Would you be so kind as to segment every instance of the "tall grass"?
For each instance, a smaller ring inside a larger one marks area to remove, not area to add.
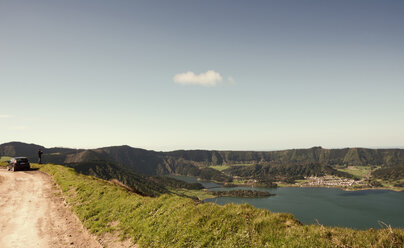
[[[201,203],[188,198],[165,194],[157,198],[145,197],[132,193],[121,187],[110,182],[76,173],[73,169],[56,165],[34,165],[54,178],[55,182],[60,186],[67,201],[87,229],[96,234],[100,234],[108,232],[119,232],[123,238],[130,238],[141,247],[404,247],[404,230],[387,228],[379,230],[370,229],[365,231],[343,228],[334,228],[315,225],[303,225],[290,214],[272,212],[256,208],[246,204],[241,205],[229,204],[222,206],[212,203]]]
[[[2,156],[0,158],[0,166],[4,167],[8,165],[8,162],[11,158],[12,157]]]

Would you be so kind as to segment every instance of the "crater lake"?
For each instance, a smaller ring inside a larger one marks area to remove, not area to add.
[[[305,224],[311,224],[318,223],[327,226],[336,226],[360,229],[377,228],[381,228],[389,225],[394,228],[404,228],[404,192],[398,192],[386,190],[374,190],[346,191],[336,188],[294,187],[266,188],[236,187],[228,188],[216,183],[200,181],[193,177],[179,176],[174,177],[189,182],[199,182],[205,187],[212,191],[219,190],[219,191],[243,189],[266,191],[277,195],[263,198],[251,198],[221,197],[206,199],[205,202],[214,202],[221,205],[232,203],[240,204],[247,203],[258,208],[267,209],[273,212],[284,212],[293,214],[298,220]]]

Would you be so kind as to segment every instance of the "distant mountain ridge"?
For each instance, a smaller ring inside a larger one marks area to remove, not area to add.
[[[130,184],[136,191],[139,187],[145,194],[164,193],[158,185],[150,185],[146,188],[141,187],[145,176],[172,175],[178,175],[194,176],[204,180],[210,180],[224,182],[230,182],[236,177],[247,179],[255,179],[266,185],[273,185],[274,181],[292,182],[297,179],[312,176],[337,175],[343,177],[350,177],[351,175],[337,170],[336,166],[366,166],[381,167],[379,172],[375,170],[375,176],[379,178],[393,177],[392,175],[399,173],[404,170],[404,149],[377,149],[359,148],[325,149],[321,147],[314,147],[307,149],[295,149],[263,152],[247,151],[184,150],[180,150],[169,152],[159,152],[131,147],[126,145],[106,147],[94,149],[48,148],[38,145],[18,142],[0,144],[0,156],[26,156],[32,161],[36,161],[38,148],[44,151],[43,160],[48,163],[61,164],[75,168],[78,172],[92,175],[108,180],[114,178]],[[211,169],[212,165],[225,165],[222,170]]]
[[[208,165],[226,165],[247,163],[250,164],[274,164],[281,165],[318,163],[324,165],[357,165],[362,166],[366,165],[387,166],[395,166],[404,165],[404,149],[379,149],[357,148],[329,149],[324,149],[320,147],[316,147],[305,149],[295,149],[276,151],[261,152],[249,151],[225,151],[203,150],[180,150],[169,152],[159,152],[131,147],[126,145],[120,146],[115,146],[92,149],[48,148],[34,144],[28,144],[20,142],[5,143],[0,145],[0,156],[27,156],[35,161],[38,149],[42,149],[44,153],[44,159],[49,162],[66,164],[101,160],[112,161],[143,174],[149,175],[178,174],[178,170],[185,166],[190,168],[207,166]]]
[[[314,148],[302,149],[295,149],[276,151],[263,152],[245,151],[207,151],[201,150],[168,152],[168,154],[174,157],[200,162],[218,164],[245,163],[257,163],[261,162],[281,164],[301,163],[305,164],[310,163],[318,163],[326,165],[346,164],[349,165],[384,165],[388,166],[397,165],[404,161],[404,149],[379,149],[357,148],[329,149],[324,149],[320,147],[312,147]]]

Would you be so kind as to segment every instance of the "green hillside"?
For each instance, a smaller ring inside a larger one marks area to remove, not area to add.
[[[291,182],[298,179],[302,179],[309,176],[317,176],[333,175],[346,178],[352,178],[353,176],[348,173],[336,170],[330,166],[324,165],[317,163],[312,163],[308,164],[304,164],[298,165],[294,164],[278,165],[270,165],[272,164],[264,165],[257,164],[250,166],[233,166],[222,171],[227,174],[244,178],[252,178],[264,180]]]
[[[115,179],[127,186],[132,190],[138,194],[146,196],[157,196],[170,191],[163,186],[151,180],[147,177],[141,175],[130,170],[123,168],[112,163],[107,161],[99,160],[101,161],[96,161],[76,163],[68,164],[77,172],[86,175],[91,175],[102,179],[109,180]]]
[[[262,163],[285,164],[300,164],[319,163],[325,165],[379,165],[390,166],[397,165],[404,162],[404,149],[378,149],[356,148],[334,149],[324,149],[320,147],[314,147],[307,149],[296,149],[277,151],[262,152],[246,151],[211,151],[195,150],[189,151],[183,150],[165,153],[173,157],[205,164],[226,164],[249,163]]]
[[[40,170],[51,175],[62,190],[67,201],[87,229],[98,235],[108,232],[118,232],[123,238],[129,238],[141,247],[289,247],[404,247],[404,231],[399,229],[392,229],[388,228],[379,230],[370,229],[362,231],[345,228],[334,228],[317,225],[303,225],[290,214],[276,213],[255,208],[246,204],[242,205],[228,204],[224,206],[220,206],[213,203],[203,203],[171,194],[165,194],[156,198],[145,197],[134,193],[103,180],[79,174],[74,169],[56,165],[41,165]]]
[[[202,185],[198,183],[189,183],[171,178],[165,177],[145,176],[126,168],[104,160],[97,161],[74,163],[67,165],[72,168],[77,172],[81,174],[93,176],[106,180],[114,180],[124,185],[134,192],[141,195],[154,197],[166,193],[177,192],[177,189],[194,190],[204,189]]]
[[[374,177],[386,180],[397,180],[404,179],[404,165],[400,165],[402,166],[394,166],[385,168],[381,168],[377,170],[375,170],[372,174]]]

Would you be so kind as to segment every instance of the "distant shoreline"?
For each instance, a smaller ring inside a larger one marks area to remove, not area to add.
[[[360,188],[350,187],[326,186],[328,185],[312,185],[314,186],[306,185],[302,185],[290,184],[275,182],[279,186],[273,188],[283,188],[281,187],[290,188],[335,188],[340,189],[344,191],[354,191],[375,190],[385,190],[397,192],[404,192],[404,187],[364,187]],[[236,187],[242,187],[263,188],[271,188],[273,187],[269,187],[262,185],[246,184],[242,184],[232,183]],[[212,182],[217,183],[223,185],[225,184],[221,182],[211,181],[209,182]]]
[[[278,184],[278,187],[281,188],[283,187],[288,188],[288,187],[293,188],[335,188],[340,189],[344,191],[355,191],[374,190],[385,190],[397,192],[404,192],[404,188],[394,187],[396,188],[381,187],[371,188],[373,187],[356,188],[348,187],[328,186],[314,185],[316,186],[304,185],[284,184]]]
[[[323,185],[303,185],[289,184],[276,182],[274,183],[277,183],[277,187],[270,187],[262,185],[255,185],[252,183],[236,183],[232,182],[231,184],[233,184],[235,188],[236,187],[242,187],[263,188],[280,188],[285,187],[285,188],[289,187],[298,188],[335,188],[340,189],[344,191],[354,191],[375,190],[385,190],[397,192],[404,192],[404,187],[360,187],[362,188],[348,187],[331,186]],[[213,180],[200,179],[199,177],[195,177],[199,183],[201,181],[205,182],[209,182],[219,184],[223,186],[224,188],[226,183]],[[232,187],[227,187],[230,188]]]

